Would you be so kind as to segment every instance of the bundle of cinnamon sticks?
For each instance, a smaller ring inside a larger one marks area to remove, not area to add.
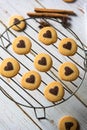
[[[35,8],[34,11],[36,12],[31,12],[27,13],[28,16],[33,17],[43,17],[56,18],[68,18],[69,15],[76,15],[74,11],[68,10],[52,9],[42,8]]]

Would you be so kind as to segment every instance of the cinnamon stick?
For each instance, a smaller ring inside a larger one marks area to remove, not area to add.
[[[26,14],[31,17],[42,17],[55,18],[65,18],[63,17],[68,18],[68,15],[66,14],[53,13],[38,13],[30,12]]]
[[[44,13],[60,13],[64,14],[75,15],[74,11],[69,10],[65,10],[53,9],[40,8],[35,8],[34,10],[35,12]]]

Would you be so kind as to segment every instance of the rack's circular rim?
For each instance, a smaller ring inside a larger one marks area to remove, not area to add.
[[[78,88],[73,92],[72,93],[67,99],[66,97],[66,100],[61,101],[56,103],[56,104],[45,106],[41,107],[43,106],[39,107],[34,107],[27,105],[25,105],[19,102],[15,101],[12,97],[7,94],[6,93],[6,92],[2,90],[1,85],[0,88],[1,92],[8,98],[12,101],[18,105],[24,106],[25,107],[37,109],[48,108],[56,106],[66,101],[72,97],[74,94],[75,96],[75,94],[78,90],[82,84],[84,80],[86,73],[85,69],[84,68],[84,73],[83,78]],[[85,46],[80,39],[75,33],[76,32],[72,31],[69,27],[67,27],[75,36],[75,38],[79,41],[83,48],[84,53],[85,55]],[[14,24],[9,27],[7,28],[6,29],[0,36],[0,39],[8,30],[9,32],[9,30],[13,25],[14,27]],[[46,20],[49,19],[47,20],[52,20],[59,23],[60,24],[62,23],[57,20],[59,19],[51,18],[46,18]],[[23,20],[20,21],[26,21],[30,19],[41,19],[39,18],[34,18],[28,17],[30,18],[26,18]],[[3,47],[6,49],[4,45],[3,43]],[[45,18],[40,18],[43,19]],[[8,51],[7,50],[7,52],[8,52]],[[84,59],[85,61],[85,58]],[[0,77],[0,79],[1,79],[1,78]]]

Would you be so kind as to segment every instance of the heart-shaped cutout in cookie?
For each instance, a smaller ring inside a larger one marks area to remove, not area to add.
[[[35,76],[34,75],[30,75],[30,77],[26,79],[26,82],[30,83],[34,83],[35,81]]]
[[[7,62],[7,66],[4,67],[5,72],[6,71],[10,71],[13,70],[13,66],[11,62]]]
[[[18,44],[17,45],[18,48],[25,48],[25,44],[24,40],[20,40]]]
[[[42,57],[38,62],[38,64],[43,65],[47,65],[47,62],[45,57]]]
[[[17,17],[16,19],[15,17],[14,22],[15,25],[20,24],[20,21]]]
[[[52,38],[52,35],[50,30],[47,30],[46,33],[43,34],[43,37],[48,38]]]
[[[59,89],[56,85],[55,87],[50,89],[49,92],[54,95],[57,95],[59,90]]]
[[[65,122],[65,126],[66,130],[70,130],[73,125],[73,123],[71,122]]]
[[[65,75],[68,76],[72,74],[74,72],[70,67],[66,66],[65,69]]]
[[[63,48],[70,50],[71,50],[72,46],[71,42],[67,42],[67,43],[63,45]]]

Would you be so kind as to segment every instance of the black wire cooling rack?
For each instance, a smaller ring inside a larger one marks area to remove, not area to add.
[[[0,89],[4,95],[17,104],[25,107],[32,108],[33,108],[36,116],[36,118],[41,119],[46,118],[46,111],[45,113],[46,108],[54,107],[54,106],[62,103],[69,99],[72,95],[76,96],[76,93],[82,84],[84,80],[87,68],[87,52],[84,45],[76,34],[68,27],[64,27],[61,21],[57,19],[52,19],[46,18],[48,19],[42,18],[43,19],[37,18],[27,18],[26,20],[25,18],[26,24],[26,29],[20,32],[17,32],[11,29],[11,28],[13,25],[5,30],[1,35],[0,38],[1,42],[0,49],[1,54],[0,55],[0,61],[7,57],[13,57],[19,61],[21,68],[19,73],[13,78],[8,79],[4,77],[0,76],[0,82],[1,84]],[[52,57],[53,61],[53,65],[50,71],[46,72],[38,72],[41,74],[42,80],[40,87],[36,90],[33,91],[27,90],[23,88],[22,87],[20,83],[21,78],[24,73],[30,70],[35,70],[33,63],[35,55],[36,55],[41,52],[44,52],[49,54]],[[62,100],[58,102],[54,103],[47,101],[44,96],[43,91],[45,86],[50,82],[55,81],[60,81],[63,85],[65,90],[65,94]],[[70,61],[74,63],[78,68],[80,72],[79,78],[74,81],[70,82],[62,81],[58,76],[58,66],[65,61]],[[57,42],[53,44],[48,46],[44,45],[38,41],[38,33],[40,29],[40,22],[43,21],[48,24],[54,27],[58,34],[58,38]],[[32,48],[30,53],[26,55],[18,55],[13,51],[11,46],[13,41],[15,37],[19,36],[20,35],[28,36],[32,43]],[[78,48],[77,53],[73,56],[64,56],[59,53],[58,50],[57,45],[58,47],[58,43],[62,38],[66,38],[64,37],[69,37],[74,39],[77,43],[78,44]],[[44,113],[44,115],[43,117],[39,117],[38,118],[36,110],[38,109],[42,109]],[[17,25],[16,26],[19,28]],[[81,101],[79,98],[78,99]]]

